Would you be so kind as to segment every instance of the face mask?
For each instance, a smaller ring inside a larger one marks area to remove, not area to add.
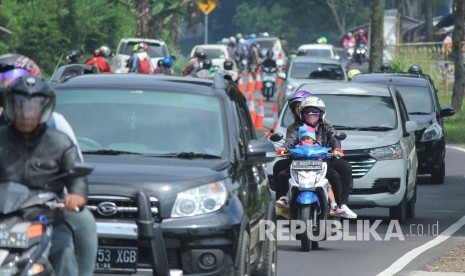
[[[321,113],[304,113],[305,120],[308,124],[313,125],[317,124],[319,120],[320,114]]]

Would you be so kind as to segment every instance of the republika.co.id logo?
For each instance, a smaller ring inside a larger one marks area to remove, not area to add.
[[[280,241],[294,241],[296,236],[304,234],[308,236],[311,240],[322,240],[335,241],[339,240],[350,241],[387,241],[394,239],[404,241],[406,236],[435,236],[439,235],[439,222],[431,224],[411,224],[403,230],[398,220],[390,220],[385,231],[380,231],[379,227],[383,221],[379,220],[372,221],[368,220],[357,220],[353,226],[351,231],[350,227],[351,221],[347,220],[340,221],[338,220],[320,220],[316,226],[310,221],[305,222],[300,220],[280,220],[276,221],[268,220],[262,220],[259,227],[260,237],[261,240],[269,239]]]

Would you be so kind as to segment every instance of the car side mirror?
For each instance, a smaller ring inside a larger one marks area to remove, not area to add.
[[[270,140],[274,142],[278,142],[282,140],[283,139],[283,135],[280,133],[275,133],[270,136]]]
[[[286,79],[286,73],[282,72],[279,72],[277,75],[278,77],[282,79]]]
[[[455,114],[455,109],[454,109],[451,107],[443,107],[445,108],[441,108],[440,115],[442,117],[447,117],[451,116]]]
[[[418,125],[417,122],[413,121],[406,121],[405,126],[407,134],[415,131],[418,129]]]
[[[247,161],[253,163],[257,164],[262,164],[272,162],[277,156],[274,145],[270,141],[264,140],[250,140],[247,145],[246,156]]]

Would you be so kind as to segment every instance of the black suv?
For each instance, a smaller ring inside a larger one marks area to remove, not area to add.
[[[276,255],[274,242],[259,235],[261,220],[274,220],[274,192],[270,190],[264,164],[273,160],[276,151],[270,142],[257,140],[245,99],[234,83],[217,73],[213,80],[164,76],[125,74],[92,74],[73,77],[57,85],[57,111],[63,114],[73,127],[86,162],[96,167],[90,178],[88,207],[96,217],[99,237],[99,247],[96,265],[96,274],[132,273],[154,275],[249,275],[255,271],[271,276]]]
[[[358,74],[351,80],[355,82],[389,84],[395,85],[399,90],[404,100],[410,119],[418,122],[418,129],[416,132],[416,147],[418,158],[418,174],[431,174],[431,183],[440,184],[444,183],[445,169],[445,150],[444,125],[443,118],[454,115],[455,111],[450,107],[441,108],[437,95],[437,91],[431,79],[428,75],[420,74],[394,73],[373,73],[369,74]]]

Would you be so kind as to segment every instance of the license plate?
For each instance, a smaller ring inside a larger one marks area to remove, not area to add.
[[[133,247],[120,247],[107,246],[103,247],[99,247],[98,249],[95,267],[95,271],[100,272],[136,272],[137,268],[138,252],[137,248]]]
[[[322,161],[316,160],[293,160],[292,163],[293,169],[306,170],[320,170],[322,167]]]
[[[18,232],[0,231],[0,247],[9,248],[24,248],[28,247],[29,243],[29,239],[27,233],[23,232]]]

